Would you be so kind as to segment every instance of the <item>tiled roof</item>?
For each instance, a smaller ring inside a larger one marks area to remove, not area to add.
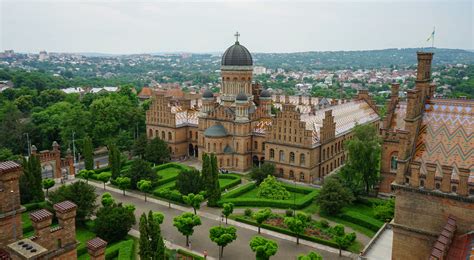
[[[139,94],[137,95],[140,97],[151,97],[153,93],[152,94],[152,89],[148,87],[143,87]]]
[[[46,209],[42,209],[35,211],[31,213],[30,214],[30,218],[31,220],[36,222],[45,220],[53,217],[53,214],[47,210]]]
[[[87,248],[90,250],[96,250],[107,246],[107,242],[98,237],[95,237],[87,242]]]
[[[449,100],[445,99],[441,100],[435,99],[428,102],[425,106],[420,133],[417,138],[416,143],[415,160],[443,165],[453,166],[455,168],[461,168],[470,169],[471,173],[470,182],[474,182],[474,146],[472,145],[474,142],[474,102],[467,100]]]
[[[5,162],[0,162],[0,174],[10,172],[19,169],[21,167],[18,163],[11,161],[3,161]]]
[[[72,210],[76,208],[77,206],[77,205],[70,201],[67,200],[62,202],[54,204],[54,208],[57,212],[64,213]]]

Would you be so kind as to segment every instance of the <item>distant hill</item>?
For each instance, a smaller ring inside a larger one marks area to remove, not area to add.
[[[378,50],[356,51],[336,51],[314,52],[284,53],[257,53],[253,54],[255,65],[261,65],[272,69],[281,68],[295,70],[303,70],[307,69],[311,70],[318,69],[375,68],[397,66],[414,66],[417,62],[416,51],[430,51],[434,52],[434,56],[433,61],[434,65],[455,64],[474,64],[474,52],[460,49],[449,49],[427,48],[423,49],[407,48],[405,49],[390,49]]]

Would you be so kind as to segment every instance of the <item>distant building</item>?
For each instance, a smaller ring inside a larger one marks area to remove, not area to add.
[[[47,52],[45,51],[40,51],[39,54],[39,58],[38,56],[39,61],[43,61],[49,59],[49,56]]]
[[[266,68],[262,66],[255,66],[253,70],[253,74],[255,75],[259,75],[266,74]]]
[[[153,92],[151,88],[147,87],[143,87],[139,94],[138,93],[138,98],[142,101],[150,99],[153,94]]]

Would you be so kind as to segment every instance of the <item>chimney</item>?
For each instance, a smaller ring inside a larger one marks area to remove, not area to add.
[[[431,66],[433,54],[432,52],[417,52],[418,65],[417,70],[417,81],[422,81],[429,80],[431,76]]]
[[[63,230],[62,244],[66,245],[71,243],[75,243],[76,241],[75,219],[77,206],[73,202],[69,201],[65,201],[58,203],[53,206],[56,212],[56,216],[58,219],[59,225]]]
[[[469,193],[468,188],[468,182],[470,174],[470,169],[464,168],[458,168],[459,174],[459,187],[458,185],[457,193],[462,196],[468,196]]]
[[[446,193],[450,193],[451,191],[451,177],[453,169],[453,167],[452,166],[442,165],[442,174],[443,172],[441,187],[441,191]]]
[[[107,242],[98,237],[88,241],[87,244],[88,254],[90,255],[90,259],[93,260],[105,260],[105,251],[107,244]]]
[[[53,214],[45,209],[41,209],[30,213],[30,218],[32,222],[34,228],[34,232],[36,237],[35,242],[48,249],[51,250],[55,248],[53,239],[51,239],[50,234],[50,227],[52,223]]]

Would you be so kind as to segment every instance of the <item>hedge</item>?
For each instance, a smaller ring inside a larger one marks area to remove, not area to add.
[[[380,221],[375,219],[370,219],[366,216],[362,214],[352,211],[348,211],[338,215],[338,219],[339,218],[346,221],[351,222],[360,226],[367,228],[372,231],[376,232],[383,226],[383,222]]]
[[[133,239],[130,239],[123,241],[106,248],[106,250],[105,259],[109,260],[110,259],[114,259],[125,260],[134,259],[134,241]]]
[[[21,205],[24,206],[26,209],[26,211],[30,211],[40,209],[46,208],[48,204],[47,203],[46,201],[41,201],[43,202],[38,202],[25,204]]]
[[[240,184],[241,184],[241,178],[239,176],[227,175],[219,175],[219,179],[233,179],[233,181],[221,187],[220,186],[220,191],[222,192],[226,190],[226,189],[230,189]]]
[[[339,247],[337,243],[333,241],[329,240],[322,239],[317,237],[310,236],[303,234],[299,234],[299,238],[314,242],[325,245],[333,247],[338,249]],[[262,224],[261,227],[270,230],[292,236],[296,235],[292,232],[290,230],[266,224]],[[243,217],[235,217],[235,220],[241,222],[251,225],[256,226],[258,226],[256,222],[245,218]]]
[[[158,197],[173,201],[183,204],[185,203],[182,197],[182,195],[178,190],[174,190],[166,188],[162,189],[158,189],[154,191],[153,190],[153,195]],[[171,191],[169,194],[165,193],[166,190],[170,190]]]
[[[174,163],[168,163],[153,167],[153,170],[156,172],[169,168],[176,168],[182,170],[186,170],[191,169],[188,167],[180,164]],[[170,177],[161,179],[156,182],[156,186],[160,186],[167,183],[174,181],[177,179],[177,176],[172,176]]]
[[[277,200],[258,198],[239,198],[239,196],[257,187],[255,183],[250,183],[223,195],[221,200],[218,202],[218,206],[222,207],[223,204],[231,202],[236,206],[248,206],[267,207],[284,208],[286,209],[291,208],[300,209],[310,205],[319,192],[319,190],[303,187],[294,187],[294,186],[285,184],[283,185],[288,191],[302,193],[306,195],[295,200]]]

